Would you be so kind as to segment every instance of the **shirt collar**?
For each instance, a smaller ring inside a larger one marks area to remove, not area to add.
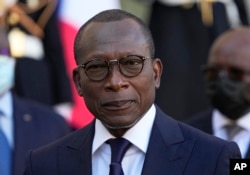
[[[232,120],[228,118],[219,111],[220,110],[215,109],[214,111],[213,109],[213,116],[212,121],[214,129],[214,130],[218,130],[229,124],[233,123],[233,120]],[[250,112],[247,113],[235,121],[236,123],[237,124],[246,130],[250,131]]]
[[[129,129],[123,136],[123,138],[125,138],[128,140],[135,146],[145,153],[147,149],[151,131],[152,129],[153,123],[155,118],[156,110],[154,105],[152,105],[145,115],[136,123],[136,125]],[[93,142],[92,153],[92,154],[106,141],[111,138],[114,138],[114,136],[110,134],[103,124],[102,124],[100,120],[96,119],[95,122],[95,134]],[[142,131],[140,132],[137,131]]]

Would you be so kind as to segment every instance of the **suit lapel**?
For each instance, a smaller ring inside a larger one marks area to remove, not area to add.
[[[91,175],[92,173],[92,154],[91,156],[92,149],[92,145],[94,133],[94,123],[93,121],[90,125],[83,129],[79,130],[79,132],[75,137],[75,138],[72,143],[70,143],[65,146],[60,147],[58,151],[58,158],[59,166],[58,164],[59,170],[59,174],[64,175],[83,175],[81,174],[87,175]]]
[[[146,154],[145,160],[142,172],[142,175],[153,175],[151,174],[164,175],[166,174],[171,175],[182,174],[187,162],[193,148],[194,142],[193,140],[185,140],[179,127],[178,123],[164,114],[157,108],[157,113],[150,140],[148,150]]]

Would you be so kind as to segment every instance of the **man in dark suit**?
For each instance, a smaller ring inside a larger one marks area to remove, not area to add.
[[[236,29],[227,31],[218,38],[213,45],[210,52],[208,62],[206,67],[204,67],[204,77],[206,84],[206,91],[211,101],[213,108],[193,116],[187,123],[206,132],[214,135],[223,139],[235,141],[238,145],[241,151],[243,157],[250,158],[250,63],[250,54],[249,50],[250,46],[250,28],[238,28]],[[233,134],[235,135],[229,136],[229,131],[226,125],[231,125],[239,131]]]
[[[12,160],[10,163],[9,174],[4,174],[0,166],[0,175],[19,175],[23,174],[25,167],[25,159],[27,152],[31,149],[33,149],[49,143],[69,133],[70,131],[69,127],[64,118],[47,106],[44,106],[35,102],[23,99],[11,92],[11,88],[13,87],[14,77],[15,59],[10,56],[8,42],[7,37],[7,33],[1,25],[0,30],[0,130],[4,135],[8,142],[9,147],[11,148],[11,152],[9,156]],[[0,150],[0,160],[2,155]]]
[[[166,174],[175,175],[179,174],[194,175],[209,175],[213,174],[224,175],[229,174],[229,158],[240,158],[240,153],[235,143],[227,142],[202,132],[177,121],[166,115],[154,103],[156,89],[160,87],[160,79],[163,67],[160,59],[154,57],[154,46],[151,34],[146,25],[138,18],[131,14],[121,10],[116,9],[104,11],[96,15],[83,25],[76,36],[74,48],[75,57],[78,67],[74,69],[73,74],[74,81],[79,95],[83,97],[88,108],[96,118],[89,125],[51,144],[31,152],[27,159],[27,167],[25,175],[53,175],[57,174],[64,175],[78,175],[82,174],[89,175],[107,175],[117,168],[126,175],[150,175],[155,174],[159,175]],[[119,152],[120,157],[114,160]]]

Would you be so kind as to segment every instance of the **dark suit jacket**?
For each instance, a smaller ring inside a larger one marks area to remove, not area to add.
[[[13,152],[13,165],[12,169],[13,171],[12,175],[22,175],[24,171],[25,165],[25,159],[28,151],[30,150],[49,143],[69,133],[69,128],[67,124],[64,119],[49,108],[33,102],[24,100],[15,96],[14,96],[13,100],[14,132],[14,146],[15,148]]]
[[[208,109],[208,110],[201,112],[196,115],[193,115],[195,116],[191,117],[191,119],[186,121],[186,123],[205,132],[209,134],[214,134],[212,130],[212,109]],[[246,158],[250,158],[250,144],[247,152],[246,157]]]
[[[240,157],[240,153],[236,144],[232,142],[230,143],[199,131],[189,126],[172,119],[157,108],[156,118],[154,123],[147,153],[146,154],[142,175],[178,175],[182,174],[189,175],[229,175],[229,158],[233,158]],[[92,144],[94,133],[94,121],[87,126],[55,142],[44,147],[31,152],[27,160],[27,167],[25,175],[90,175],[92,174],[91,157]]]

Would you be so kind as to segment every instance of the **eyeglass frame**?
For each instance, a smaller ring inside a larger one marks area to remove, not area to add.
[[[111,64],[117,62],[117,65],[119,69],[119,71],[123,76],[131,78],[131,77],[135,77],[141,73],[144,67],[144,61],[147,59],[151,59],[151,57],[149,57],[138,55],[128,55],[118,58],[110,60],[100,59],[92,59],[82,64],[78,65],[78,68],[83,68],[86,76],[91,80],[94,81],[101,81],[107,78],[109,74],[110,70],[110,67],[113,65]],[[132,76],[127,76],[129,75],[124,74],[120,66],[120,61],[130,56],[135,56],[141,59],[142,63],[141,63],[142,65],[141,70],[136,74]],[[105,76],[101,79],[96,80],[90,77],[87,72],[86,68],[87,64],[88,64],[93,61],[95,61],[96,60],[100,60],[104,61],[104,62],[107,66],[107,70],[108,70]]]

